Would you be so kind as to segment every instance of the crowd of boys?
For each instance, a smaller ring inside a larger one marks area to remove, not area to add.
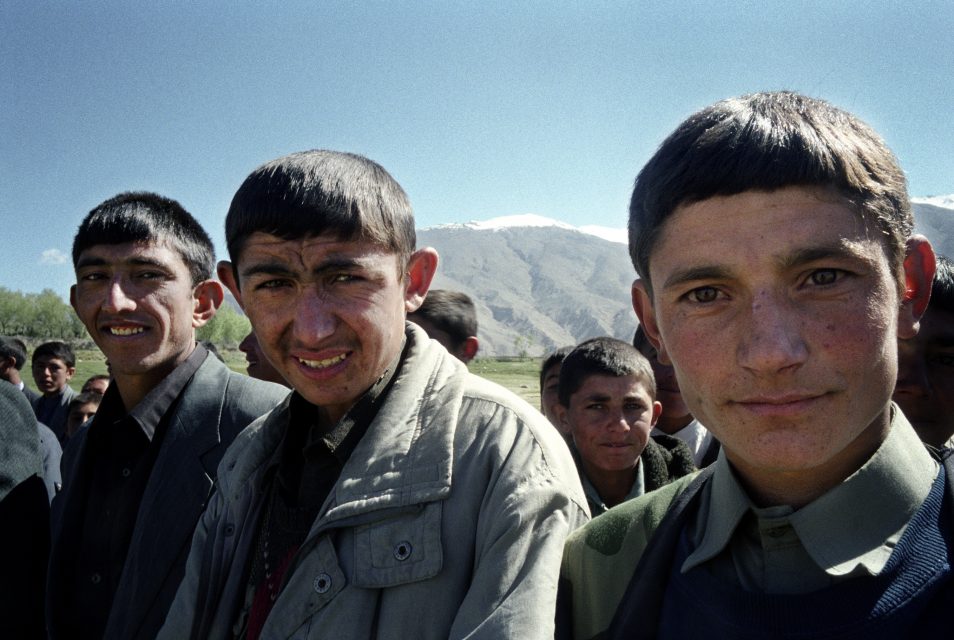
[[[2,582],[0,617],[17,638],[393,638],[886,638],[939,636],[949,630],[954,550],[954,406],[954,267],[914,232],[904,175],[879,135],[853,116],[820,100],[778,91],[728,99],[692,115],[667,138],[637,177],[630,208],[630,252],[638,277],[630,293],[640,325],[632,343],[601,336],[549,354],[540,370],[541,412],[466,368],[478,351],[476,305],[465,293],[429,289],[439,263],[434,249],[416,247],[413,215],[405,192],[383,168],[362,156],[326,150],[290,154],[255,169],[235,192],[225,223],[229,260],[216,264],[210,236],[178,202],[152,193],[123,193],[96,206],[82,221],[74,238],[71,304],[109,363],[109,376],[95,376],[74,394],[75,356],[64,342],[43,343],[32,351],[33,393],[19,376],[28,354],[21,340],[0,338],[3,459],[0,463]],[[243,343],[249,376],[233,373],[195,338],[224,300],[224,284],[253,324]]]

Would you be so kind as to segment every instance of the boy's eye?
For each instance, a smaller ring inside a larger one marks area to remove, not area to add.
[[[813,272],[809,275],[812,284],[822,286],[832,284],[838,280],[841,273],[838,269],[820,269]]]
[[[277,289],[288,285],[287,280],[277,279],[272,279],[263,281],[255,285],[254,289]]]
[[[691,301],[699,303],[709,303],[715,301],[718,297],[719,293],[716,288],[709,286],[704,286],[692,290],[686,295]]]

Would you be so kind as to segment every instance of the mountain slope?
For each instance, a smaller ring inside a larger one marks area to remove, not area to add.
[[[600,335],[611,335],[624,339],[630,339],[637,324],[630,303],[630,289],[634,274],[625,245],[559,226],[515,227],[491,229],[478,229],[454,225],[418,231],[418,245],[435,247],[441,255],[441,263],[433,287],[462,290],[474,299],[478,309],[479,335],[482,355],[513,355],[523,352],[535,354]]]

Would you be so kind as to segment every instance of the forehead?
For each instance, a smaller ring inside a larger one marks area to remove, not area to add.
[[[284,267],[309,269],[314,267],[316,262],[321,263],[331,260],[352,260],[368,264],[377,264],[390,261],[397,264],[398,255],[386,247],[360,239],[342,239],[338,236],[326,234],[296,239],[286,239],[263,232],[255,232],[247,238],[238,260],[238,267],[240,274],[251,266],[255,266],[262,261],[280,261]]]
[[[644,396],[649,396],[648,383],[637,372],[621,376],[615,376],[604,374],[590,374],[585,376],[579,388],[571,397],[598,397],[621,398]]]
[[[116,267],[143,264],[154,264],[172,270],[189,270],[180,252],[172,247],[167,240],[153,240],[113,244],[104,244],[94,245],[85,249],[81,252],[77,262],[77,269],[90,266],[107,266]]]
[[[65,361],[58,357],[47,355],[42,355],[35,358],[34,363],[36,365],[58,365],[65,368],[66,366]]]
[[[829,190],[815,187],[788,187],[772,192],[750,191],[728,196],[718,196],[677,207],[664,223],[651,255],[650,268],[654,288],[664,287],[674,270],[681,274],[693,274],[695,269],[707,268],[714,264],[732,264],[739,268],[761,262],[760,270],[766,261],[783,265],[822,251],[866,253],[869,257],[886,256],[886,244],[880,237],[844,199]]]

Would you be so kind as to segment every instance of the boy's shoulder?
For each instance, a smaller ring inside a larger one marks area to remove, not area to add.
[[[562,579],[569,585],[575,638],[592,638],[608,627],[647,545],[672,504],[698,474],[694,473],[678,479],[664,487],[618,505],[577,530],[568,537],[564,552]]]

